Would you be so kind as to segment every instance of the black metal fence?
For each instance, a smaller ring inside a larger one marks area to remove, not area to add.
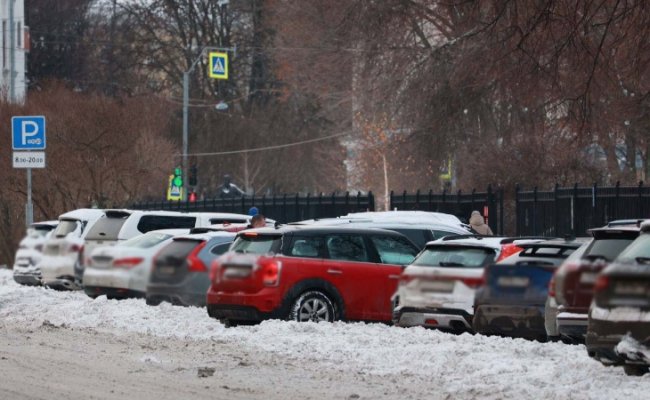
[[[132,209],[167,210],[179,211],[224,212],[247,214],[250,208],[254,206],[267,217],[283,223],[315,218],[335,217],[353,212],[374,211],[375,207],[374,195],[370,192],[366,194],[351,195],[347,193],[326,195],[322,194],[316,196],[308,195],[284,195],[268,197],[246,197],[227,199],[221,199],[217,198],[200,200],[195,202],[181,201],[140,202],[132,205]]]
[[[488,220],[488,224],[495,234],[504,234],[504,204],[503,189],[494,190],[489,185],[486,192],[477,192],[474,190],[468,193],[464,193],[460,190],[454,193],[448,193],[444,191],[438,194],[433,193],[431,190],[427,193],[422,193],[418,190],[415,194],[409,194],[405,191],[400,194],[396,194],[391,191],[390,198],[390,208],[400,210],[418,210],[440,212],[456,215],[462,221],[467,222],[473,210],[479,210]]]
[[[561,236],[569,234],[580,236],[584,236],[589,228],[600,226],[617,219],[633,219],[650,218],[650,187],[645,187],[641,181],[637,186],[622,186],[617,182],[616,186],[610,187],[599,187],[595,185],[588,187],[580,187],[576,184],[572,187],[560,188],[557,184],[554,189],[549,191],[541,191],[535,188],[531,191],[524,191],[517,187],[515,197],[516,211],[516,231],[518,235],[540,235]]]

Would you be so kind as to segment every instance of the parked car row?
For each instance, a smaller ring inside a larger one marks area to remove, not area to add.
[[[623,365],[626,373],[636,375],[648,372],[650,353],[650,221],[615,221],[603,227],[592,229],[586,238],[502,237],[473,235],[457,218],[439,213],[407,212],[359,213],[332,219],[303,221],[285,225],[268,224],[266,228],[246,229],[248,216],[115,210],[103,210],[98,218],[87,210],[62,215],[50,238],[40,243],[46,253],[37,263],[45,285],[60,288],[81,288],[91,297],[102,295],[114,298],[141,297],[151,306],[164,301],[182,305],[206,306],[208,314],[229,326],[256,323],[270,318],[300,321],[368,321],[390,323],[403,327],[422,327],[542,340],[585,341],[590,356],[607,365]],[[15,270],[16,281],[24,283],[25,267]]]

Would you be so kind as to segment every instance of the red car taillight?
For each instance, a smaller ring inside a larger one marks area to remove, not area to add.
[[[551,280],[549,281],[548,288],[548,296],[553,297],[557,296],[556,295],[556,289],[555,291],[556,282],[555,284],[556,281],[555,276],[556,278],[556,273],[553,273]]]
[[[83,249],[83,245],[73,244],[69,246],[68,251],[71,252],[81,252]]]
[[[214,283],[218,283],[219,279],[219,276],[220,264],[216,259],[212,264],[209,273],[209,277],[211,282]]]
[[[187,258],[188,270],[192,272],[207,272],[207,268],[204,262],[198,257],[198,253],[206,246],[207,242],[204,241],[200,244],[189,254]]]
[[[471,288],[477,288],[483,285],[485,281],[483,276],[478,278],[458,278],[458,280],[462,281],[465,285]]]
[[[601,274],[597,278],[594,285],[594,290],[595,292],[599,292],[607,289],[609,285],[609,277]]]
[[[279,260],[272,259],[261,260],[260,265],[262,270],[262,274],[263,282],[265,286],[277,286],[279,283],[280,274],[281,270],[281,264]]]
[[[508,244],[502,245],[501,252],[496,262],[498,262],[502,260],[523,250],[522,248],[511,243],[512,244]]]
[[[124,268],[132,268],[137,265],[141,263],[143,260],[143,258],[135,257],[128,257],[130,258],[125,258],[115,259],[113,262],[113,267]]]

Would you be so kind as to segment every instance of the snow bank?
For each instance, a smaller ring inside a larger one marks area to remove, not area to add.
[[[506,398],[592,399],[645,398],[650,377],[636,378],[625,376],[621,368],[605,367],[588,357],[584,346],[572,346],[556,343],[545,344],[517,339],[507,339],[465,334],[455,335],[419,328],[400,328],[377,324],[349,323],[320,324],[268,321],[256,326],[226,329],[214,319],[209,318],[205,309],[177,307],[166,304],[156,307],[148,307],[143,300],[108,301],[104,296],[94,300],[79,292],[58,292],[38,287],[23,287],[14,283],[10,271],[0,270],[0,321],[33,329],[48,325],[84,328],[117,334],[131,332],[190,340],[209,340],[239,345],[244,350],[263,351],[359,376],[362,381],[364,374],[383,375],[397,386],[417,387],[430,388],[433,397],[501,399]]]

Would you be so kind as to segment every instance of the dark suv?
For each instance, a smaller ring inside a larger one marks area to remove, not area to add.
[[[403,266],[409,264],[418,253],[418,248],[406,237],[396,232],[377,229],[361,229],[330,227],[285,226],[278,229],[262,228],[240,232],[229,252],[215,261],[211,271],[211,285],[207,297],[208,314],[229,324],[259,321],[272,318],[305,321],[360,320],[390,322],[392,309],[391,298],[395,292]]]
[[[553,277],[555,286],[554,294],[558,304],[557,329],[560,336],[566,339],[583,342],[587,329],[588,310],[593,298],[595,282],[598,274],[622,252],[632,241],[638,237],[640,229],[638,223],[634,223],[623,225],[617,223],[600,228],[596,228],[589,231],[593,237],[579,260],[562,264]]]
[[[641,375],[648,372],[650,361],[650,222],[642,224],[640,236],[625,249],[612,264],[601,273],[596,280],[594,300],[590,308],[586,341],[588,354],[606,365],[622,365],[627,375]]]

